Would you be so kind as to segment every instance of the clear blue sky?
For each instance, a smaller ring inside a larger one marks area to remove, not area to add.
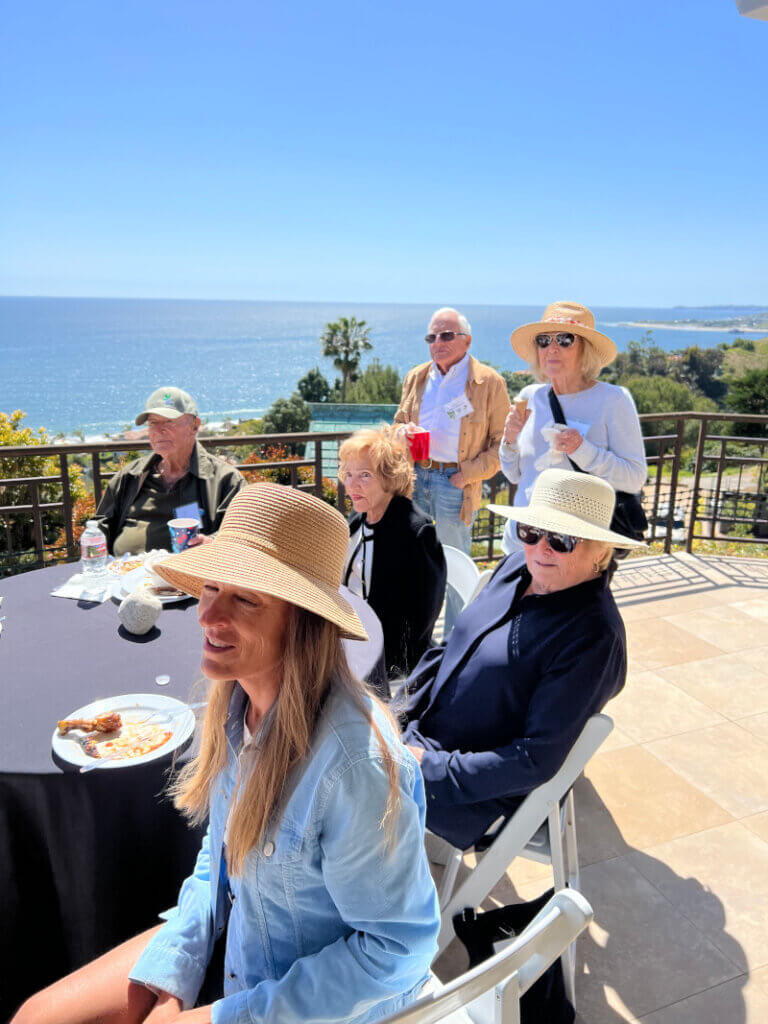
[[[768,303],[768,24],[739,16],[733,0],[364,0],[300,2],[167,0],[4,2],[0,20],[0,294],[540,304],[564,296],[599,305]]]

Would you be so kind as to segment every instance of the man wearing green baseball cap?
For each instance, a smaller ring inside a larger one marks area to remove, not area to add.
[[[135,460],[118,472],[110,481],[98,506],[96,518],[106,535],[109,551],[117,557],[127,553],[139,553],[157,548],[172,549],[168,521],[179,518],[191,518],[200,521],[200,540],[205,541],[218,530],[223,515],[233,496],[243,487],[245,482],[239,471],[224,460],[208,453],[196,439],[201,422],[195,400],[186,392],[174,386],[160,387],[147,398],[143,411],[135,418],[136,425],[147,424],[152,452]]]

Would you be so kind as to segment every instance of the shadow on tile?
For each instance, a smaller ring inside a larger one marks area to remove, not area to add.
[[[580,1018],[587,1024],[620,1024],[642,1018],[717,986],[721,1024],[752,1024],[754,1016],[748,1017],[743,988],[748,979],[743,973],[744,949],[726,930],[726,914],[721,900],[695,877],[681,877],[666,864],[628,844],[588,778],[579,781],[578,801],[600,814],[602,848],[623,851],[610,859],[582,868],[581,889],[595,911],[595,919],[578,943],[577,1001]],[[551,876],[528,877],[525,882],[519,881],[519,873],[513,869],[494,889],[484,907],[531,899],[551,885]],[[466,956],[456,940],[436,963],[438,976],[444,981],[466,969]],[[706,908],[707,928],[706,935],[686,915],[679,893],[685,893],[684,903]],[[678,897],[674,904],[663,893],[674,890]]]

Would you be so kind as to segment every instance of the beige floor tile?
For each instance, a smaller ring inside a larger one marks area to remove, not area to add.
[[[647,744],[643,749],[651,753],[734,816],[738,818],[768,810],[768,745],[735,723],[728,723],[660,740]]]
[[[737,720],[738,725],[768,744],[768,711],[760,714],[751,715]],[[765,686],[768,690],[768,681]]]
[[[750,586],[746,585],[734,585],[723,588],[717,592],[717,599],[718,603],[731,604],[744,601],[765,599],[768,595],[768,587],[765,586],[761,587]]]
[[[605,710],[614,720],[617,726],[635,742],[643,742],[701,728],[726,721],[719,713],[669,682],[663,675],[650,672],[632,672],[620,694],[606,705]],[[766,679],[766,700],[768,703],[768,679]]]
[[[666,667],[658,670],[657,674],[727,718],[736,719],[768,710],[768,673],[753,666],[745,656],[746,652],[738,652]]]
[[[630,624],[628,632],[628,647],[630,659],[630,665],[633,670],[655,670],[665,666],[698,659],[713,657],[723,653],[723,649],[705,641],[666,619],[655,619]],[[688,621],[687,615],[682,618]]]
[[[740,819],[741,824],[748,828],[755,834],[768,843],[768,811],[759,814]]]
[[[710,609],[702,609],[696,612],[677,614],[665,617],[664,621],[716,646],[725,651],[733,651],[765,645],[766,641],[766,627],[765,623],[751,616],[746,615],[732,604],[726,604]]]
[[[650,882],[723,953],[743,971],[768,964],[768,844],[737,821],[707,831],[681,838],[629,855],[628,860]]]
[[[671,595],[663,591],[657,594],[650,593],[646,595],[641,603],[635,603],[638,597],[627,595],[623,599],[621,594],[616,594],[616,600],[625,622],[690,612],[695,610],[711,608],[716,600],[717,591],[713,586],[696,593],[679,592]]]
[[[739,658],[756,669],[764,672],[768,672],[768,646],[762,646],[740,652]]]
[[[581,937],[578,946],[579,974],[577,981],[578,1010],[588,1024],[599,1024],[640,1017],[701,990],[738,976],[740,970],[669,903],[625,857],[585,868],[582,874],[582,890],[595,911],[595,920]],[[617,1008],[626,1015],[618,1015]]]
[[[729,813],[643,748],[636,746],[596,756],[588,765],[584,778],[578,781],[576,791],[577,828],[580,857],[583,863],[595,863],[624,853],[633,848],[644,849],[657,843],[712,827],[731,820]]]
[[[767,966],[750,971],[750,980],[765,993],[768,994],[768,966]]]
[[[732,602],[731,607],[760,621],[764,622],[768,631],[768,595],[762,598],[753,598],[752,600]]]
[[[641,1018],[642,1024],[764,1024],[768,1019],[768,996],[745,974]]]
[[[630,746],[635,745],[635,741],[619,728],[615,725],[614,728],[604,742],[600,748],[600,753],[605,753]]]

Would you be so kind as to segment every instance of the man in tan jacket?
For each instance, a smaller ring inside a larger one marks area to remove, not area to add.
[[[431,360],[411,369],[404,380],[401,400],[394,422],[404,424],[409,435],[419,427],[430,431],[430,458],[415,463],[416,483],[412,500],[434,518],[439,540],[469,554],[471,547],[471,526],[481,501],[482,481],[495,475],[499,469],[498,450],[510,404],[505,383],[498,373],[470,356],[471,328],[466,318],[451,307],[434,312],[426,336]]]

